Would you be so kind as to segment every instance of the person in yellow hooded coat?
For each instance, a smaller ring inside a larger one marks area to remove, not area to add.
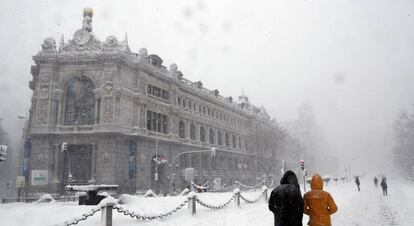
[[[311,184],[311,191],[305,193],[303,200],[304,200],[304,213],[308,215],[310,219],[307,225],[314,226],[331,226],[331,220],[330,215],[334,214],[338,209],[332,197],[329,192],[323,191],[323,180],[319,174],[312,175]]]

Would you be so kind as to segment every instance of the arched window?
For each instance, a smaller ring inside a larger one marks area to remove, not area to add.
[[[214,136],[214,132],[213,129],[210,129],[209,132],[209,142],[212,144],[216,143],[215,142]]]
[[[222,145],[222,135],[221,131],[218,131],[218,136],[217,134],[218,138],[218,144],[221,145]]]
[[[195,140],[196,139],[195,136],[196,138],[195,133],[195,127],[193,123],[191,123],[190,128],[190,138],[191,140]]]
[[[205,142],[206,141],[205,136],[205,129],[202,125],[200,128],[200,141]]]
[[[225,135],[225,145],[228,147],[230,145],[229,140],[229,136],[227,132]]]
[[[181,138],[185,138],[185,125],[184,121],[180,120],[182,121],[179,121],[179,137]]]
[[[65,105],[65,114],[64,125],[89,125],[94,124],[94,118],[95,100],[93,91],[95,88],[91,80],[86,77],[82,76],[83,77],[74,77],[69,80],[67,84],[65,96],[66,100]]]
[[[232,144],[233,148],[236,148],[236,139],[235,135],[232,135]]]

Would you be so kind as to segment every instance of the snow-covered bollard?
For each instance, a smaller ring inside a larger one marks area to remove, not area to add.
[[[150,189],[148,190],[147,190],[144,196],[145,197],[157,197],[157,195]]]
[[[237,207],[241,208],[240,207],[240,192],[241,192],[239,188],[236,188],[234,191],[235,196],[235,200]]]
[[[180,194],[180,196],[189,195],[187,194],[191,191],[187,188],[185,188]]]
[[[116,204],[113,202],[108,202],[101,206],[101,226],[112,226],[112,212],[113,206]]]
[[[267,203],[268,197],[268,187],[264,185],[262,188],[263,189],[264,197],[264,198]]]
[[[197,196],[195,192],[193,191],[192,191],[188,194],[187,198],[188,196],[188,205],[189,211],[190,211],[192,215],[196,215],[196,200]]]

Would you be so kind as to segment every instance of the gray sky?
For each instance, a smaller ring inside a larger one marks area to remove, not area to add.
[[[324,130],[326,139],[332,152],[348,157],[364,152],[389,151],[392,138],[391,125],[399,111],[412,109],[414,101],[414,79],[412,75],[414,51],[414,5],[412,1],[392,0],[317,0],[265,1],[260,0],[230,1],[146,1],[142,0],[128,1],[43,1],[1,0],[0,5],[0,24],[1,28],[0,45],[0,101],[2,105],[0,114],[7,129],[13,133],[24,123],[16,119],[16,115],[24,115],[29,108],[31,92],[29,88],[31,57],[36,54],[43,39],[50,36],[58,41],[63,33],[66,41],[71,38],[74,32],[81,27],[83,8],[87,6],[94,8],[93,29],[98,38],[105,40],[108,35],[114,35],[122,40],[127,31],[131,49],[136,52],[142,47],[162,57],[166,66],[176,62],[186,78],[194,81],[201,80],[207,88],[220,90],[222,95],[237,97],[244,88],[246,94],[255,105],[265,106],[271,116],[280,121],[296,120],[298,106],[305,100],[312,101],[318,123]]]

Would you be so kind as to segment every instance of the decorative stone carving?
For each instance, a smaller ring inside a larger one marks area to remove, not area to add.
[[[49,73],[45,73],[41,74],[40,78],[40,82],[43,83],[49,84],[48,83],[50,82],[51,74]]]
[[[106,39],[105,44],[103,44],[107,47],[114,47],[118,45],[118,41],[116,37],[114,36],[108,36]]]
[[[83,21],[83,25],[82,29],[83,29],[89,32],[92,32],[92,22],[93,12],[92,8],[88,7],[85,7],[83,13],[84,18]]]
[[[111,97],[107,97],[103,98],[103,122],[106,123],[112,122],[113,118],[113,98]]]
[[[40,98],[48,98],[49,94],[49,87],[47,86],[44,86],[40,87],[40,90],[39,95],[40,93]]]
[[[148,52],[146,48],[141,48],[140,50],[139,48],[138,56],[141,58],[146,58],[148,56]]]
[[[110,158],[110,154],[107,152],[106,151],[103,155],[103,157],[104,161],[108,161]]]
[[[106,82],[110,81],[111,82],[113,80],[114,76],[114,72],[105,72],[105,74],[104,78]]]
[[[104,85],[103,90],[103,96],[106,97],[112,97],[113,95],[113,85],[110,83],[108,82]]]
[[[48,115],[48,104],[49,100],[47,99],[39,99],[38,101],[38,105],[37,122],[40,124],[45,124],[47,123]]]
[[[177,73],[178,72],[178,68],[177,64],[173,63],[170,65],[170,72],[173,73]]]
[[[41,46],[42,46],[42,50],[45,51],[56,51],[56,43],[55,39],[51,38],[53,37],[49,37],[45,39],[44,40]]]

